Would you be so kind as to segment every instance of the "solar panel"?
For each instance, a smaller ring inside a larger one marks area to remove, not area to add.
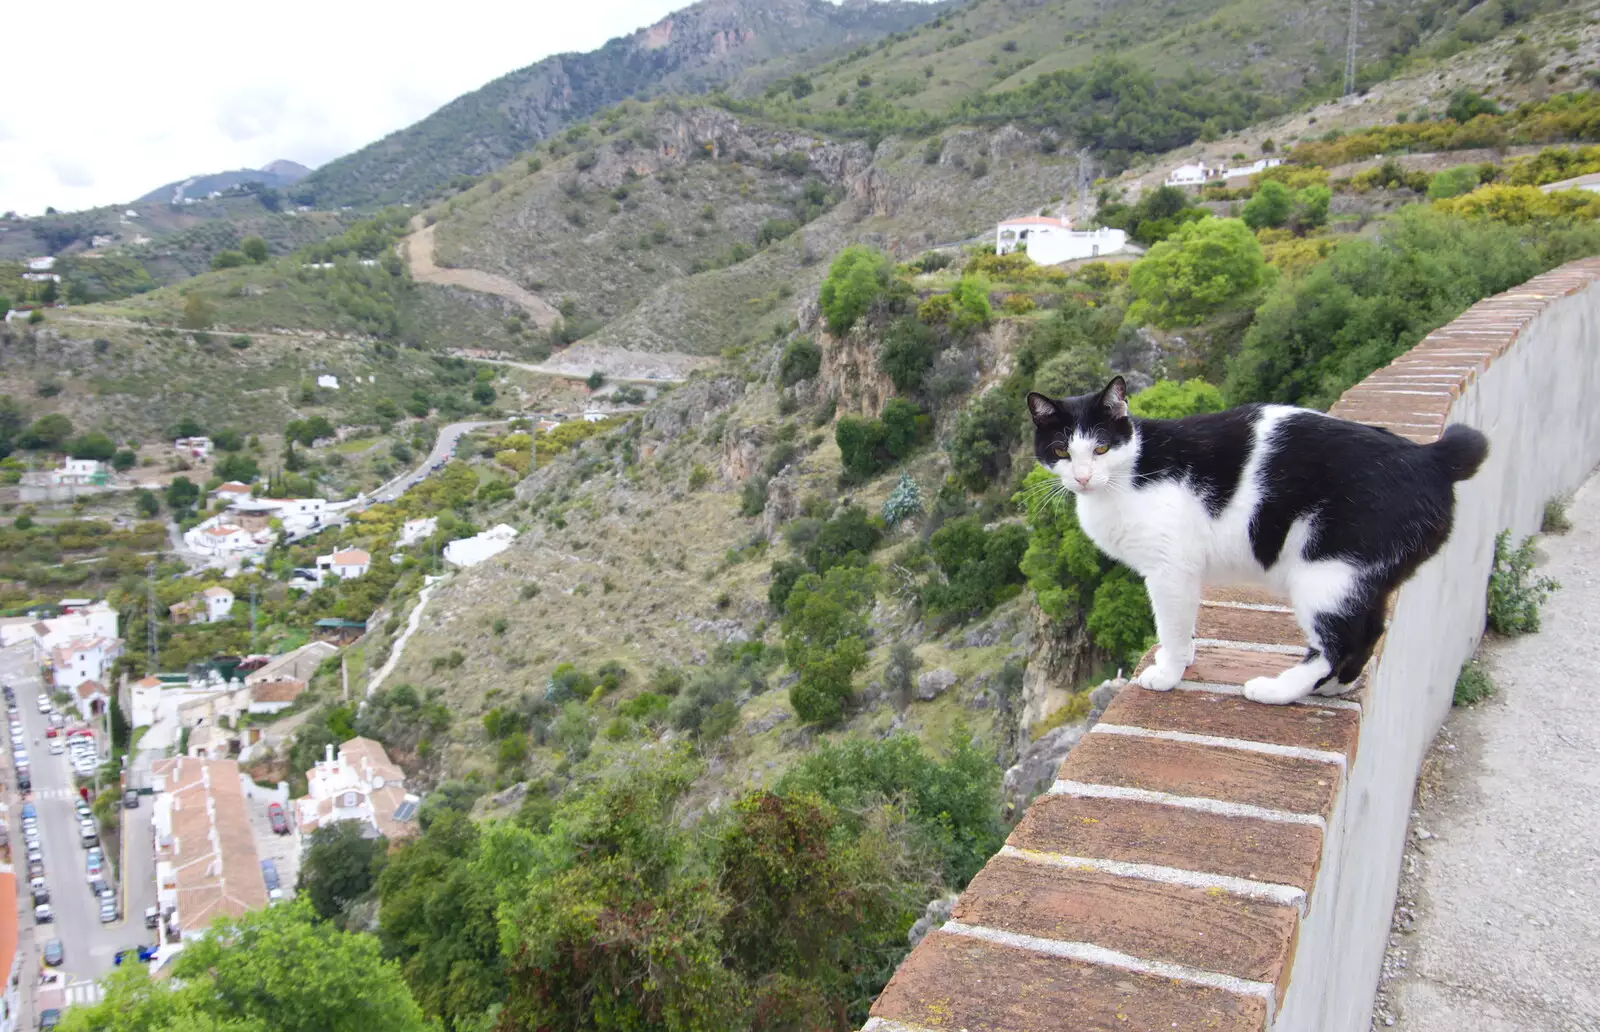
[[[417,811],[418,807],[417,803],[409,800],[405,800],[399,805],[393,815],[393,819],[397,821],[403,821],[411,819]]]

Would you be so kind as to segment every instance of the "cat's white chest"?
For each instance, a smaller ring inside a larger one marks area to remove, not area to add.
[[[1205,510],[1189,492],[1177,484],[1161,484],[1137,491],[1104,491],[1076,496],[1078,522],[1085,533],[1102,551],[1145,576],[1154,569],[1175,563],[1202,563],[1207,534]]]

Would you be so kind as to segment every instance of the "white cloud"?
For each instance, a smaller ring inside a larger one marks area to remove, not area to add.
[[[49,39],[70,32],[72,59],[54,46],[10,46],[6,52],[6,82],[29,85],[25,94],[38,103],[8,105],[0,139],[0,209],[39,213],[49,204],[63,210],[126,202],[163,184],[197,174],[261,165],[280,157],[319,165],[413,122],[461,94],[553,53],[588,50],[657,20],[689,0],[522,0],[514,3],[467,0],[442,6],[408,1],[289,0],[263,8],[234,5],[187,7],[158,16],[125,0],[82,0],[69,14],[55,5],[29,4],[7,27],[11,39]]]

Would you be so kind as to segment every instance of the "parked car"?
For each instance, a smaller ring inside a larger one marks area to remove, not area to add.
[[[158,907],[153,905],[146,908],[144,915],[144,921],[146,929],[154,929],[158,928],[160,921],[160,911]]]
[[[44,964],[53,967],[59,966],[63,963],[64,953],[62,944],[59,939],[49,939],[45,945],[43,955]]]
[[[75,810],[80,819],[86,819],[92,817],[92,808],[83,799],[79,798],[75,803]]]
[[[96,878],[103,874],[103,859],[97,855],[98,850],[91,852],[86,862],[86,875],[90,878]]]
[[[59,734],[59,729],[55,726],[47,726],[45,733],[47,738],[56,738]]]
[[[26,771],[19,769],[17,773],[17,782],[19,790],[26,792],[32,789],[31,775]]]
[[[113,923],[117,918],[117,910],[114,902],[103,900],[100,909],[100,919],[101,923]]]
[[[49,713],[51,710],[51,704],[49,696],[43,692],[38,695],[38,710],[42,713]]]
[[[131,789],[124,792],[123,801],[124,808],[130,809],[139,807],[139,794],[137,790]]]
[[[48,923],[53,921],[53,913],[50,904],[37,904],[34,909],[34,918],[36,923]]]
[[[59,740],[51,740],[48,745],[48,750],[51,755],[63,755],[64,749]]]
[[[39,877],[43,877],[44,873],[44,868],[42,862],[38,862],[30,861],[28,865],[28,874],[30,878]]]
[[[273,831],[280,835],[288,834],[290,830],[284,810],[280,803],[272,802],[267,809],[267,815]]]
[[[27,802],[22,805],[21,812],[22,817],[26,819],[31,818],[37,818],[37,810],[35,804],[31,802]]]
[[[136,957],[139,962],[147,962],[153,959],[157,952],[157,947],[152,945],[148,946],[142,945],[137,947],[120,950],[115,955],[113,964],[119,966],[126,960],[132,960]]]

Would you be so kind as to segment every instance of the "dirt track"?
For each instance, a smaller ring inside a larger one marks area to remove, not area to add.
[[[459,287],[501,297],[516,303],[528,313],[534,325],[545,329],[559,317],[557,310],[545,301],[504,277],[478,270],[438,267],[435,262],[434,226],[423,226],[421,216],[415,216],[412,221],[413,232],[403,242],[402,249],[408,261],[412,278],[420,282]]]

